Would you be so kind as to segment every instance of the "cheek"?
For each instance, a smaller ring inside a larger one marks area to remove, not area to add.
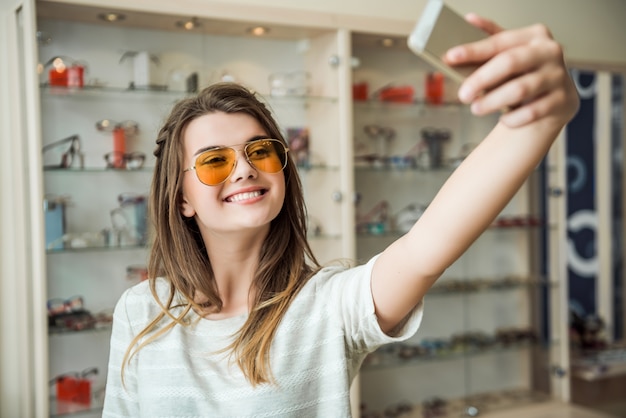
[[[220,208],[222,204],[220,195],[222,194],[223,185],[213,186],[207,186],[201,183],[195,178],[184,178],[181,197],[180,210],[183,216],[190,217],[198,216],[202,217],[204,213],[211,213]]]

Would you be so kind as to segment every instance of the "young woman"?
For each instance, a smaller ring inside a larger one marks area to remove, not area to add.
[[[349,387],[364,357],[380,345],[409,338],[416,332],[422,317],[422,299],[437,278],[461,255],[501,211],[549,149],[557,134],[578,109],[577,94],[564,65],[561,48],[542,25],[507,31],[474,15],[467,19],[492,34],[489,39],[451,49],[446,57],[450,64],[483,63],[460,87],[459,97],[477,116],[509,108],[497,125],[448,180],[413,229],[363,266],[348,268],[318,266],[306,240],[306,215],[300,181],[279,128],[267,109],[249,90],[232,83],[216,84],[175,106],[157,138],[156,165],[149,206],[155,234],[149,265],[150,279],[124,292],[115,310],[104,417],[349,417]]]

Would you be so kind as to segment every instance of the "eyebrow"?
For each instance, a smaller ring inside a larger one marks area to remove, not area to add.
[[[194,157],[201,154],[206,151],[223,148],[232,148],[232,146],[218,145],[213,145],[209,146],[203,147],[199,149],[194,153]],[[237,144],[235,145],[240,145],[247,144],[254,141],[264,139],[270,139],[271,137],[267,135],[258,135],[249,139],[245,142],[242,144]]]

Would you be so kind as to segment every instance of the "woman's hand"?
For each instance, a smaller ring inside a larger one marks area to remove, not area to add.
[[[459,89],[458,96],[463,103],[470,104],[472,112],[476,115],[483,115],[506,109],[500,118],[501,122],[512,128],[518,127],[545,118],[552,118],[555,124],[565,125],[575,114],[579,106],[577,91],[569,75],[564,62],[562,48],[553,38],[548,28],[540,24],[513,30],[503,30],[497,24],[470,13],[465,20],[493,35],[484,40],[451,48],[443,58],[449,65],[460,65],[470,63],[483,63],[480,67],[465,80]]]

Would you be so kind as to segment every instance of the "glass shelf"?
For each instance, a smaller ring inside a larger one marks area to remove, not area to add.
[[[320,233],[322,234],[309,233],[307,237],[310,240],[337,240],[341,238],[341,234],[336,234]]]
[[[501,279],[484,279],[462,280],[447,279],[443,278],[440,283],[434,286],[428,291],[428,295],[450,295],[457,294],[480,293],[488,291],[497,292],[525,288],[532,288],[557,287],[560,285],[555,281],[550,281],[543,279],[521,278],[514,278],[506,277]]]
[[[322,164],[311,164],[309,165],[299,165],[298,164],[297,169],[299,173],[304,174],[311,171],[339,171],[340,167],[339,166]]]
[[[259,93],[263,100],[271,105],[286,105],[286,104],[315,102],[326,103],[335,103],[338,101],[337,97],[328,96],[306,95],[296,95],[288,96],[290,95],[280,96],[272,96],[267,93]]]
[[[45,84],[40,84],[40,90],[44,95],[52,97],[94,97],[120,94],[141,96],[152,95],[176,98],[182,98],[196,94],[183,91],[171,90],[164,86],[158,86],[154,88],[132,88],[116,86],[92,85],[86,85],[82,87],[74,87],[52,86]],[[271,105],[279,105],[299,103],[318,102],[334,103],[338,101],[337,97],[312,95],[284,96],[272,96],[268,94],[259,93],[262,100]]]
[[[354,107],[357,109],[383,109],[387,108],[392,109],[406,108],[437,110],[437,111],[446,110],[458,111],[459,109],[463,109],[467,106],[459,102],[444,102],[438,105],[428,103],[422,100],[415,100],[411,102],[401,102],[383,101],[376,99],[370,99],[368,100],[353,100]]]
[[[547,402],[551,400],[550,396],[542,392],[529,390],[524,388],[494,392],[478,393],[467,397],[448,399],[433,397],[425,400],[420,404],[413,404],[406,402],[387,406],[384,411],[370,411],[365,403],[362,409],[361,418],[377,418],[382,416],[399,417],[431,417],[446,418],[480,416],[505,410],[510,410]],[[506,416],[514,416],[507,413]]]
[[[529,225],[493,226],[488,227],[485,231],[485,233],[492,231],[498,231],[496,232],[507,231],[528,231],[546,229],[551,229],[556,227],[556,225],[546,224],[540,225]],[[398,238],[405,234],[405,232],[392,230],[390,231],[386,231],[373,233],[365,232],[357,232],[357,239],[371,239],[394,238]]]
[[[385,173],[401,173],[410,172],[423,174],[436,173],[452,174],[458,166],[449,164],[434,168],[428,168],[403,164],[397,165],[393,163],[383,162],[374,162],[369,164],[361,162],[355,162],[354,168],[356,172],[369,173],[374,173],[378,172]],[[559,168],[553,165],[545,167],[545,171],[554,172]],[[533,172],[537,173],[541,171],[541,168],[538,168]],[[392,156],[391,159],[403,156]]]
[[[110,246],[106,246],[90,246],[70,248],[51,249],[47,249],[45,253],[50,254],[77,253],[94,252],[111,252],[133,250],[146,250],[148,247],[145,245],[130,245]]]
[[[146,88],[135,88],[95,85],[86,85],[82,87],[51,86],[47,84],[40,84],[40,90],[45,96],[64,97],[94,97],[106,95],[124,94],[133,95],[158,95],[176,97],[183,97],[189,93],[181,91],[170,90],[166,88],[156,88],[152,89]]]
[[[434,168],[427,168],[416,166],[397,166],[393,164],[389,164],[383,163],[379,164],[373,163],[369,165],[358,165],[361,163],[355,163],[355,171],[360,172],[392,172],[397,173],[412,172],[425,174],[432,173],[443,173],[450,174],[458,167],[454,166],[445,166]]]
[[[401,368],[409,366],[418,366],[422,364],[459,359],[508,352],[516,350],[528,350],[536,347],[540,348],[544,348],[543,344],[525,341],[507,344],[497,343],[484,348],[471,347],[447,348],[439,349],[437,353],[415,354],[421,346],[402,343],[392,344],[385,346],[369,355],[364,362],[361,371],[368,372],[393,368]],[[553,342],[552,345],[557,344]]]
[[[55,398],[50,398],[50,417],[63,417],[81,414],[93,413],[97,413],[102,411],[104,401],[101,399],[93,399],[90,404],[84,404],[66,401],[60,401]]]
[[[74,168],[58,168],[44,167],[44,172],[49,173],[79,174],[90,173],[151,173],[154,171],[154,167],[144,167],[137,169],[114,169],[103,167],[96,167]]]
[[[112,328],[110,324],[108,325],[98,325],[98,326],[81,330],[76,330],[53,328],[48,328],[48,336],[64,336],[77,335],[97,333],[101,333],[110,332]]]

